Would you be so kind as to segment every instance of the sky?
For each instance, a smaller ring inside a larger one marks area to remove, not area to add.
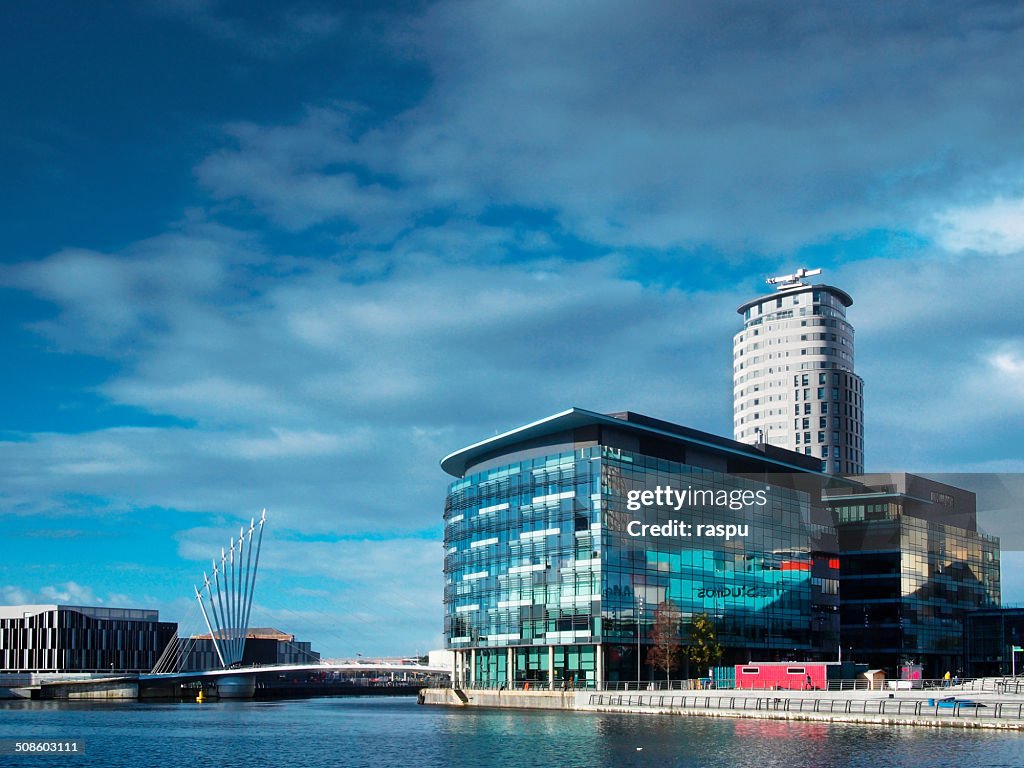
[[[1024,7],[1016,3],[646,2],[248,2],[172,0],[132,3],[4,2],[0,50],[0,337],[5,362],[0,380],[0,603],[61,602],[159,608],[166,619],[196,622],[192,589],[222,545],[264,507],[268,518],[252,624],[287,629],[330,657],[418,653],[441,646],[443,456],[475,441],[574,406],[600,411],[632,410],[731,437],[731,348],[739,303],[768,291],[764,278],[807,266],[852,295],[858,372],[865,380],[866,462],[868,471],[1024,472]],[[1024,582],[1004,567],[1004,600],[1024,601]]]

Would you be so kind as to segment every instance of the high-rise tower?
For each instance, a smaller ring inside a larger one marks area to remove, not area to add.
[[[846,320],[846,309],[853,304],[849,294],[831,285],[803,283],[803,278],[820,274],[821,270],[800,269],[794,274],[771,278],[767,281],[777,292],[748,301],[737,309],[743,317],[743,329],[734,336],[734,438],[742,442],[771,444],[820,458],[823,470],[834,474],[859,474],[863,472],[863,381],[854,371],[854,329]]]

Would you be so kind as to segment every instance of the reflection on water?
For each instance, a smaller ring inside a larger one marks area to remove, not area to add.
[[[462,768],[501,766],[505,768],[623,768],[655,766],[662,768],[875,768],[994,767],[1024,766],[1024,740],[1017,733],[687,717],[453,709],[417,706],[414,699],[337,698],[282,702],[219,702],[203,704],[0,702],[0,738],[85,739],[85,756],[2,757],[3,765],[91,765],[115,768],[278,765],[380,768],[396,766]]]

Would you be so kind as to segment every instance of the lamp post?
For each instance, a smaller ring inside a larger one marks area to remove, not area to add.
[[[640,690],[641,670],[641,626],[644,607],[644,600],[643,596],[638,596],[637,621],[637,676],[638,684],[637,689]]]

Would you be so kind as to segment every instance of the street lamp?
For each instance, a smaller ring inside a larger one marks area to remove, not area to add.
[[[641,670],[641,625],[644,608],[644,600],[643,596],[638,596],[637,623],[637,628],[636,632],[637,636],[637,676],[638,684],[637,689],[640,690]]]

